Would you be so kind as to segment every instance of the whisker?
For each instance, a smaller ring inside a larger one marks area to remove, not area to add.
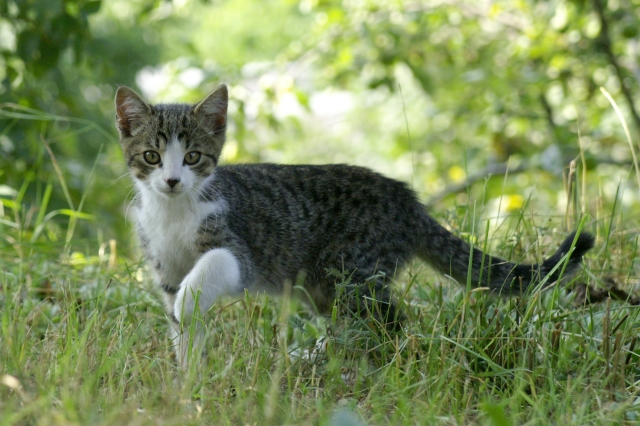
[[[117,178],[111,183],[106,187],[110,187],[112,186],[119,181],[119,180],[128,175],[131,175],[131,171],[127,171],[127,172],[123,174]]]
[[[125,213],[125,224],[128,219],[129,215],[129,209],[130,209],[132,204],[137,200],[137,193],[135,193],[133,189],[127,195],[127,197],[125,197],[125,201],[126,203],[126,199],[133,191],[134,193],[134,195],[131,200],[127,206]]]

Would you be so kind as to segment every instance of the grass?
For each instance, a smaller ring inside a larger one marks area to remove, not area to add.
[[[277,425],[286,424],[355,425],[473,424],[488,425],[548,424],[633,424],[640,420],[639,310],[624,301],[610,299],[600,303],[577,303],[575,294],[556,287],[521,298],[496,299],[479,290],[469,291],[450,285],[419,263],[398,278],[398,294],[409,317],[404,330],[394,336],[375,332],[370,321],[312,317],[297,302],[247,295],[239,301],[226,300],[215,306],[206,319],[209,338],[207,363],[184,372],[177,370],[166,334],[166,318],[159,295],[138,258],[115,257],[117,242],[105,245],[68,238],[76,221],[90,218],[70,206],[68,227],[47,227],[46,196],[41,205],[25,211],[19,190],[13,199],[3,199],[0,289],[0,425],[130,425],[217,424]],[[598,234],[597,244],[577,281],[597,286],[609,276],[628,288],[637,255],[637,240],[624,233],[622,216],[613,205],[608,212],[601,206],[589,228]],[[538,225],[539,218],[525,216],[526,207],[495,231],[487,229],[478,242],[492,252],[515,260],[526,254],[531,259],[553,251],[562,237]],[[477,226],[470,208],[452,219],[456,228]],[[73,244],[90,247],[83,254],[72,250]]]

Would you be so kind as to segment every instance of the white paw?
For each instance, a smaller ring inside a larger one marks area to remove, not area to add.
[[[241,293],[240,278],[240,269],[237,260],[233,254],[225,249],[214,249],[204,254],[199,260],[182,282],[174,304],[174,314],[179,321],[189,324],[199,308],[199,315],[204,315],[220,296]]]

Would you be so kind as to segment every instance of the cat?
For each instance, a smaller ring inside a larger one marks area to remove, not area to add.
[[[219,166],[219,161],[226,135],[228,95],[226,86],[222,85],[197,104],[148,104],[133,90],[124,86],[119,87],[115,96],[116,122],[124,157],[135,185],[135,221],[140,242],[157,284],[163,290],[179,365],[186,366],[190,347],[202,350],[203,334],[199,326],[190,326],[196,312],[206,313],[221,296],[240,296],[245,290],[280,295],[288,285],[318,313],[326,313],[332,309],[337,294],[336,277],[327,271],[343,271],[348,278],[346,306],[357,315],[371,314],[384,325],[397,326],[402,316],[393,303],[388,286],[390,279],[411,259],[417,256],[463,285],[467,285],[468,275],[472,285],[486,287],[501,295],[519,294],[534,284],[555,282],[562,274],[569,275],[577,269],[584,255],[594,244],[594,238],[586,232],[568,235],[555,254],[539,264],[514,264],[486,254],[454,235],[429,216],[413,191],[405,184],[362,167],[346,165],[290,165],[260,164]]]

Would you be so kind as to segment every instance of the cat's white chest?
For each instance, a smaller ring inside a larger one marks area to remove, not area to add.
[[[183,198],[143,197],[142,204],[136,212],[136,219],[145,239],[146,249],[153,259],[154,265],[152,265],[160,275],[163,284],[177,286],[191,269],[201,254],[198,247],[198,235],[201,223],[210,215],[222,213],[222,202],[198,202]]]

